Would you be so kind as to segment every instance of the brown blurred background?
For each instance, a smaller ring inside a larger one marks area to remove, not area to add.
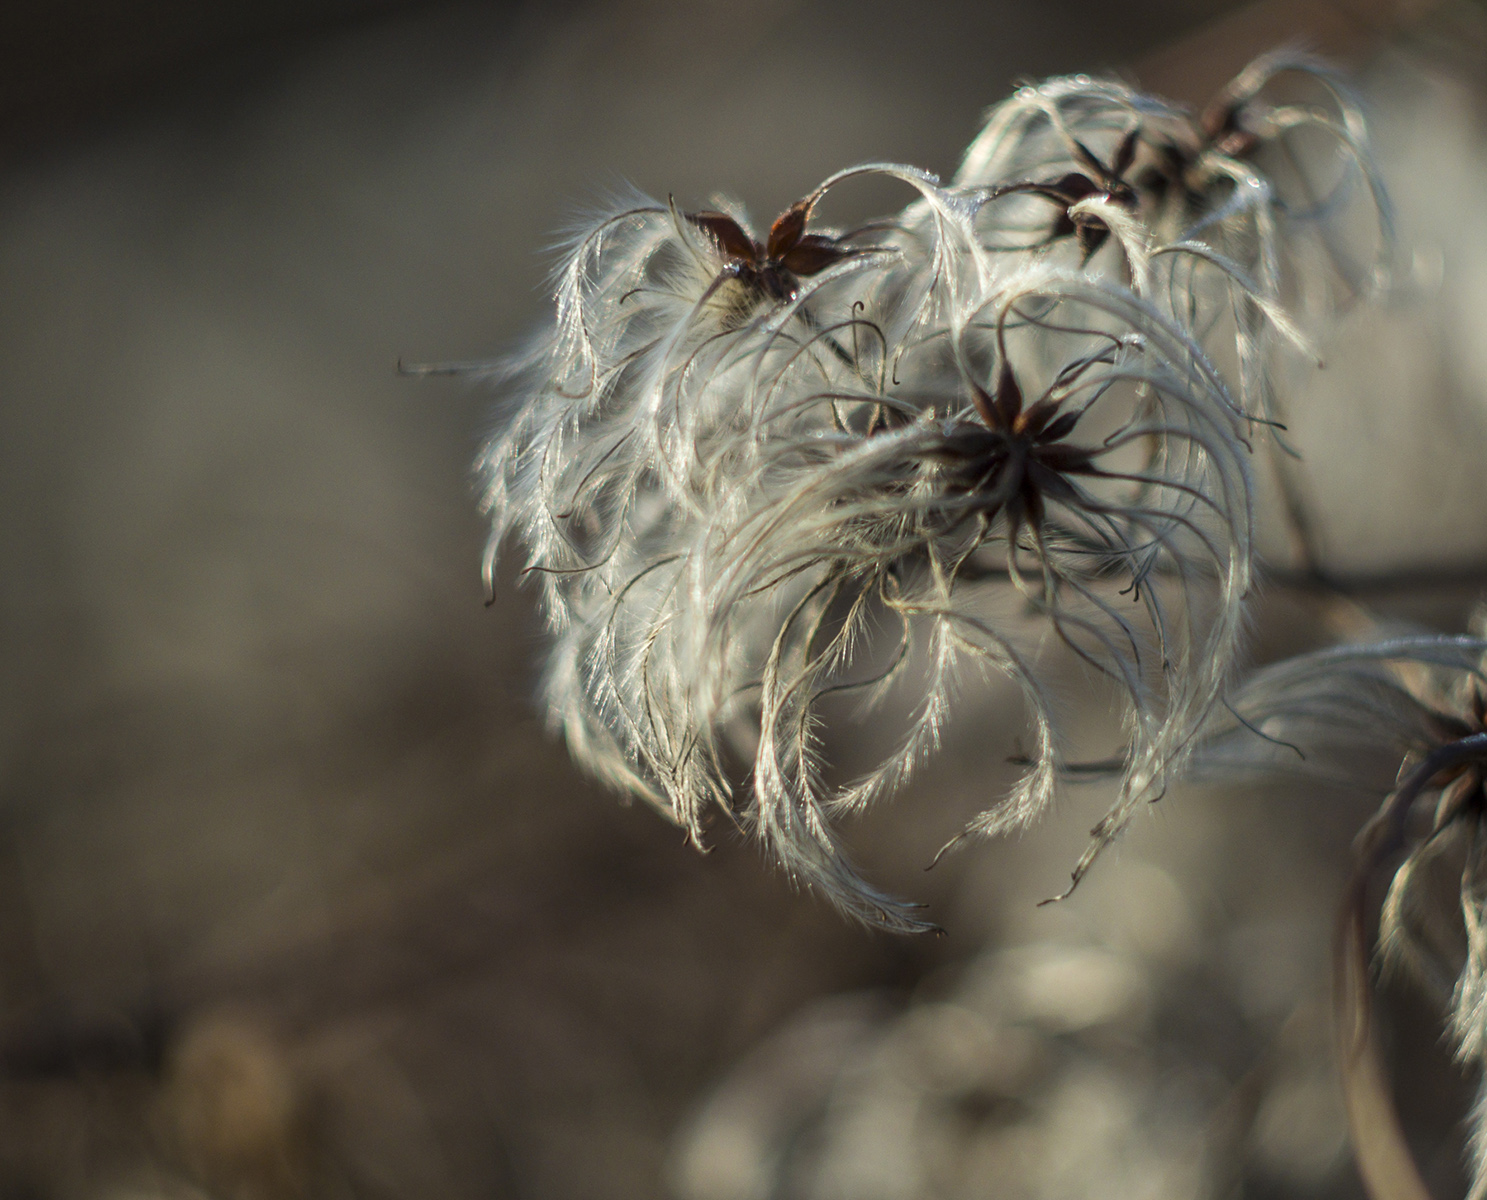
[[[1331,456],[1316,497],[1324,545],[1384,609],[1450,627],[1473,600],[1487,529],[1474,520],[1482,448],[1482,150],[1472,9],[1417,14],[1177,0],[1130,3],[634,2],[464,5],[365,0],[211,5],[13,1],[0,12],[0,564],[0,1200],[138,1196],[630,1198],[1353,1195],[1325,1031],[1327,929],[1349,842],[1369,798],[1233,792],[1173,798],[1066,907],[1032,907],[1059,887],[1101,798],[1076,791],[1040,835],[923,864],[1007,779],[1021,723],[1010,695],[972,697],[941,760],[904,799],[853,833],[875,876],[930,902],[948,937],[905,941],[848,927],[726,838],[701,858],[664,822],[585,783],[546,734],[532,700],[542,630],[510,571],[483,608],[471,460],[496,407],[484,389],[398,376],[396,362],[492,357],[539,321],[553,232],[619,180],[696,203],[721,190],[769,213],[834,169],[864,159],[903,160],[948,175],[986,108],[1022,77],[1122,68],[1197,100],[1257,48],[1308,31],[1362,68],[1398,178],[1411,265],[1397,303],[1334,328],[1334,367],[1297,436]],[[1398,1025],[1411,1130],[1441,1196],[1459,1189],[1457,1122],[1468,1098],[1434,1044],[1430,1006],[1404,996]],[[1275,585],[1257,619],[1256,654],[1273,656],[1325,635],[1330,603]],[[902,201],[864,189],[862,212]]]

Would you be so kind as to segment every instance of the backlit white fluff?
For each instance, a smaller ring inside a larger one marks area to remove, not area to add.
[[[1114,81],[1075,76],[1023,88],[989,112],[985,126],[968,150],[954,185],[988,196],[976,228],[989,247],[1056,247],[1058,206],[1046,196],[1008,185],[1049,185],[1078,175],[1110,194],[1100,171],[1118,160],[1123,140],[1130,138],[1129,165],[1119,175],[1115,195],[1146,229],[1159,303],[1217,355],[1210,331],[1229,341],[1239,364],[1238,392],[1252,417],[1283,422],[1268,380],[1268,361],[1274,332],[1306,351],[1306,341],[1281,304],[1298,302],[1306,313],[1324,312],[1377,290],[1384,281],[1392,229],[1391,211],[1374,164],[1360,105],[1334,70],[1303,53],[1283,50],[1257,58],[1198,115]],[[1277,79],[1307,81],[1317,103],[1271,102],[1267,98]]]
[[[480,459],[492,529],[487,569],[504,541],[515,541],[541,587],[554,642],[543,694],[576,759],[607,783],[643,795],[701,842],[714,812],[752,832],[789,874],[861,921],[907,931],[927,927],[911,908],[864,882],[839,850],[834,822],[901,787],[938,744],[958,690],[1000,672],[1021,687],[1033,744],[1025,776],[966,830],[982,835],[1025,826],[1049,805],[1062,756],[1049,670],[1058,649],[1111,688],[1126,721],[1121,791],[1073,879],[1182,765],[1222,693],[1239,638],[1252,558],[1250,438],[1259,408],[1249,380],[1262,347],[1255,322],[1299,340],[1268,262],[1278,253],[1274,197],[1261,177],[1254,203],[1232,178],[1195,196],[1192,189],[1230,169],[1228,149],[1181,108],[1079,76],[1024,90],[994,113],[952,188],[913,168],[876,164],[837,173],[762,231],[722,201],[703,211],[631,198],[574,235],[555,276],[555,319],[524,358],[500,370],[511,416]],[[907,695],[908,724],[860,779],[827,783],[829,697],[854,697],[870,708]],[[915,195],[900,213],[844,232],[815,226],[819,197],[866,173],[901,180]],[[1226,304],[1247,315],[1225,324],[1214,309]],[[1237,391],[1220,365],[1238,362]]]
[[[1209,730],[1195,757],[1202,774],[1228,779],[1280,771],[1387,792],[1378,814],[1358,838],[1359,864],[1342,926],[1365,936],[1369,922],[1362,908],[1373,876],[1389,879],[1379,919],[1378,947],[1386,962],[1406,966],[1446,1004],[1459,1060],[1479,1067],[1487,1060],[1487,741],[1487,617],[1478,614],[1469,636],[1418,635],[1338,647],[1301,656],[1258,671],[1233,698],[1233,717]],[[1471,1117],[1471,1198],[1487,1196],[1487,1088],[1481,1086]],[[1364,973],[1357,1001],[1342,988],[1339,1002],[1367,1020],[1369,984]],[[1353,1014],[1340,1025],[1346,1031],[1359,1023]]]
[[[860,807],[901,785],[936,743],[962,662],[992,666],[1018,680],[1027,702],[1037,751],[1022,783],[970,827],[986,835],[1028,824],[1050,801],[1059,748],[1044,687],[1033,666],[1035,647],[1023,629],[987,617],[996,594],[1018,594],[1089,668],[1109,679],[1123,698],[1131,739],[1125,788],[1089,855],[1119,833],[1140,801],[1156,797],[1218,695],[1235,645],[1249,568],[1250,492],[1247,459],[1221,382],[1193,343],[1132,294],[1056,268],[1038,265],[988,292],[947,335],[958,371],[951,389],[908,421],[863,438],[850,427],[822,441],[833,450],[781,469],[778,486],[746,503],[747,518],[713,548],[712,643],[736,645],[754,599],[788,582],[803,593],[800,604],[778,628],[758,679],[761,719],[750,815],[787,862],[789,840],[774,831],[818,828],[827,814]],[[814,756],[817,699],[846,685],[885,613],[901,622],[903,645],[866,689],[880,699],[913,656],[929,664],[919,708],[898,745],[871,773],[836,794],[822,797]],[[1004,362],[1012,362],[1029,411],[1040,400],[1076,423],[1067,438],[1051,442],[1037,520],[1017,494],[1013,468],[998,463],[1002,436],[989,428],[973,397],[994,391]],[[906,405],[891,386],[877,404],[896,413]]]

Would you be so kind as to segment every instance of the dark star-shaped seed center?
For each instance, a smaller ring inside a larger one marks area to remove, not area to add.
[[[1430,786],[1442,789],[1437,811],[1437,825],[1442,826],[1470,811],[1480,816],[1487,810],[1487,763],[1472,759],[1441,772],[1430,780]],[[1473,686],[1466,714],[1435,712],[1434,723],[1444,743],[1456,742],[1487,732],[1487,693],[1479,682]]]
[[[1061,400],[1049,393],[1027,406],[1012,368],[1004,356],[994,393],[973,383],[973,402],[983,424],[966,424],[953,433],[944,458],[951,471],[950,491],[978,498],[977,512],[987,521],[999,511],[1006,513],[1013,540],[1024,523],[1040,534],[1048,500],[1077,504],[1079,496],[1068,475],[1099,475],[1093,461],[1096,452],[1065,443],[1082,415],[1082,410],[1061,411]]]
[[[730,215],[708,210],[687,214],[687,219],[709,234],[724,255],[724,273],[733,277],[755,292],[781,303],[793,300],[799,291],[801,278],[812,276],[845,259],[851,253],[836,239],[825,235],[805,233],[814,198],[795,202],[775,220],[764,244],[756,240]]]
[[[1139,126],[1127,132],[1117,147],[1111,163],[1107,166],[1080,141],[1073,140],[1074,156],[1086,170],[1070,172],[1055,180],[1043,182],[1025,181],[1004,185],[993,190],[991,199],[1011,194],[1031,194],[1052,201],[1059,209],[1047,240],[1051,242],[1070,235],[1074,236],[1087,261],[1104,244],[1110,233],[1109,225],[1095,213],[1072,214],[1071,210],[1082,201],[1096,196],[1133,212],[1138,206],[1138,192],[1124,177],[1135,161],[1140,133]]]

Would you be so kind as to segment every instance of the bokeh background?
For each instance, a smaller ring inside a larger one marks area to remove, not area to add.
[[[1280,533],[1254,623],[1257,662],[1357,628],[1360,610],[1457,629],[1487,579],[1480,483],[1487,444],[1487,206],[1480,9],[1137,0],[1127,3],[570,0],[544,5],[325,0],[285,4],[10,0],[0,23],[0,710],[0,1199],[113,1197],[770,1200],[1358,1195],[1329,1048],[1328,943],[1351,838],[1377,798],[1279,788],[1188,790],[1164,801],[1064,906],[1034,907],[1061,888],[1102,796],[1076,788],[1041,830],[1014,843],[967,848],[925,873],[934,852],[1009,780],[1022,722],[1010,693],[970,695],[940,759],[906,795],[850,832],[873,876],[926,901],[948,935],[911,941],[849,927],[726,836],[703,858],[653,813],[621,805],[576,774],[532,702],[543,631],[510,569],[484,607],[471,462],[497,406],[480,386],[399,375],[397,363],[497,356],[542,319],[553,235],[620,181],[694,205],[721,191],[770,214],[841,165],[887,158],[950,174],[982,111],[1024,77],[1113,70],[1198,102],[1256,51],[1301,36],[1357,70],[1400,210],[1401,284],[1384,307],[1341,313],[1322,331],[1329,367],[1298,379],[1295,434],[1330,587],[1298,582]],[[1460,1194],[1461,1121],[1472,1092],[1439,1045],[1437,998],[1390,984],[1387,1022],[1405,1122],[1436,1194]],[[843,221],[902,201],[866,187],[828,216]]]

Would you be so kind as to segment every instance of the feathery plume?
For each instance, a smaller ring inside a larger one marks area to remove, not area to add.
[[[1376,815],[1358,836],[1356,871],[1342,910],[1337,951],[1343,1068],[1360,1167],[1374,1195],[1426,1195],[1395,1119],[1371,1026],[1372,992],[1367,904],[1370,884],[1383,873],[1389,880],[1379,916],[1378,949],[1385,963],[1405,967],[1449,1003],[1449,1026],[1461,1062],[1480,1064],[1487,1059],[1487,613],[1478,613],[1467,636],[1416,635],[1321,650],[1257,672],[1234,697],[1232,718],[1207,734],[1196,756],[1201,769],[1235,777],[1249,751],[1253,767],[1357,786],[1375,784],[1382,766],[1394,779]],[[1487,1196],[1487,1092],[1485,1088],[1471,1114],[1471,1198]]]
[[[938,745],[958,688],[988,671],[1011,677],[1024,697],[1034,748],[1023,778],[965,830],[978,835],[1024,827],[1049,805],[1062,759],[1045,639],[1113,688],[1127,727],[1119,794],[1072,881],[1184,764],[1202,725],[1219,702],[1241,633],[1253,551],[1249,433],[1269,409],[1253,385],[1268,330],[1303,341],[1281,306],[1279,200],[1248,159],[1268,139],[1315,119],[1366,160],[1361,126],[1257,100],[1286,59],[1253,67],[1205,119],[1115,83],[1076,77],[1025,89],[994,111],[951,188],[916,168],[875,163],[834,174],[759,233],[725,200],[696,212],[631,196],[571,236],[554,279],[555,318],[525,355],[498,369],[511,415],[479,460],[492,527],[485,570],[508,538],[522,545],[555,641],[543,687],[548,710],[578,761],[606,782],[645,797],[702,843],[713,812],[750,831],[788,872],[860,921],[906,931],[928,927],[909,907],[865,883],[840,851],[835,822],[901,787]],[[842,696],[882,710],[890,696],[909,697],[907,729],[860,778],[840,783],[827,772],[827,714]],[[823,196],[868,173],[908,184],[914,200],[898,214],[842,231],[814,222]],[[1225,363],[1238,363],[1239,391],[1225,379]]]
[[[1143,253],[1161,268],[1150,282],[1167,310],[1207,343],[1211,329],[1228,339],[1240,373],[1240,395],[1248,415],[1274,425],[1282,423],[1266,370],[1274,334],[1314,356],[1284,304],[1325,313],[1337,303],[1319,295],[1324,280],[1341,283],[1341,300],[1374,294],[1383,284],[1392,231],[1392,214],[1374,162],[1360,104],[1333,69],[1306,54],[1284,49],[1255,59],[1199,115],[1111,80],[1074,76],[1025,87],[990,111],[953,184],[987,198],[976,227],[985,244],[999,251],[1055,246],[1068,238],[1088,262],[1124,220],[1135,220],[1147,240]],[[1317,95],[1315,102],[1270,102],[1278,80],[1304,80]],[[1360,242],[1370,248],[1360,263],[1347,248]],[[1129,263],[1132,239],[1117,238]]]

